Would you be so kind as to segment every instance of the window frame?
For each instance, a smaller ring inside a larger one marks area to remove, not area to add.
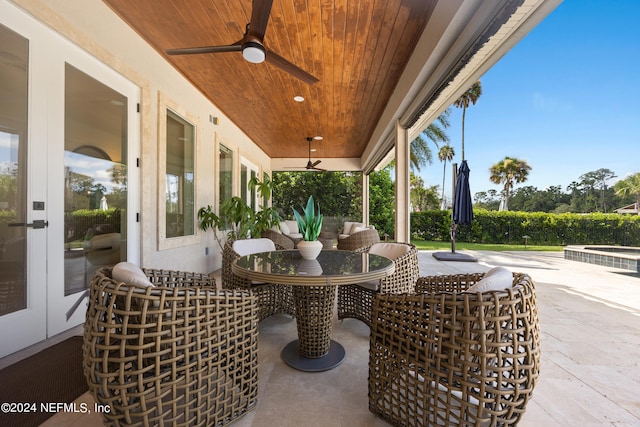
[[[158,139],[157,214],[157,225],[158,247],[159,251],[194,245],[200,243],[200,236],[197,217],[198,189],[198,174],[199,142],[201,138],[201,127],[198,118],[160,92],[159,94],[158,115]],[[166,228],[167,224],[166,219],[167,212],[166,208],[167,144],[167,118],[169,110],[194,127],[193,154],[193,200],[194,206],[192,219],[194,226],[193,235],[167,237]]]

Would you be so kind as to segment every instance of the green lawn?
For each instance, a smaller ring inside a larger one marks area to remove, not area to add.
[[[524,244],[484,244],[460,242],[456,242],[456,250],[477,250],[500,251],[523,251],[527,250],[534,251],[562,251],[564,246],[547,246],[529,245],[525,248]],[[415,244],[418,249],[425,250],[451,250],[451,242],[412,240],[412,243]]]

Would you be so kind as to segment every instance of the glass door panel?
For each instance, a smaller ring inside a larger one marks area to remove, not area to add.
[[[28,41],[5,27],[0,26],[0,45],[3,51],[0,57],[0,130],[0,317],[27,307],[27,274],[26,249],[27,229],[23,224],[27,224],[27,157],[28,53]]]
[[[69,295],[87,288],[92,276],[99,267],[113,265],[127,258],[125,239],[127,196],[127,101],[126,97],[90,76],[66,63],[65,69],[64,184],[64,255],[65,295]]]
[[[42,229],[33,229],[29,188],[39,184],[37,180],[30,182],[34,170],[29,157],[28,136],[29,128],[29,101],[30,43],[28,39],[0,24],[0,332],[0,357],[4,356],[41,340],[46,336],[45,311],[46,300],[44,296],[46,292],[43,269],[35,270],[37,274],[31,274],[34,269],[34,264],[28,254],[40,253],[46,242],[45,220],[41,220]],[[39,204],[33,208],[40,209]]]

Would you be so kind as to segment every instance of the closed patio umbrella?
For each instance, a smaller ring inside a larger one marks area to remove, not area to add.
[[[458,170],[454,195],[454,199],[452,219],[455,224],[460,225],[467,225],[471,224],[473,217],[472,201],[469,183],[469,174],[470,170],[466,161],[467,160],[463,160]]]
[[[466,160],[463,160],[457,172],[455,184],[452,216],[451,235],[451,252],[437,252],[432,255],[437,259],[447,261],[477,261],[476,258],[469,255],[456,253],[455,248],[455,244],[457,229],[459,225],[468,225],[472,223],[473,219],[473,215],[472,202],[469,181],[469,176],[470,170]]]

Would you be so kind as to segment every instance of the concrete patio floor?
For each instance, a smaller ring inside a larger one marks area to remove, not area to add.
[[[564,260],[563,253],[464,251],[477,257],[478,262],[441,262],[434,259],[431,251],[420,251],[420,275],[431,275],[484,271],[499,265],[529,274],[535,280],[542,334],[540,379],[520,426],[639,426],[640,421],[640,277],[628,271]],[[234,423],[237,427],[286,426],[384,426],[389,425],[369,412],[367,399],[368,327],[355,319],[335,320],[332,337],[344,346],[347,353],[346,360],[334,370],[318,373],[303,373],[288,367],[280,358],[280,350],[296,336],[295,322],[286,316],[272,316],[259,324],[259,393],[257,408]],[[44,426],[90,426],[101,425],[98,414],[76,414],[60,413],[45,422]],[[86,393],[78,401],[92,402],[91,396]]]

